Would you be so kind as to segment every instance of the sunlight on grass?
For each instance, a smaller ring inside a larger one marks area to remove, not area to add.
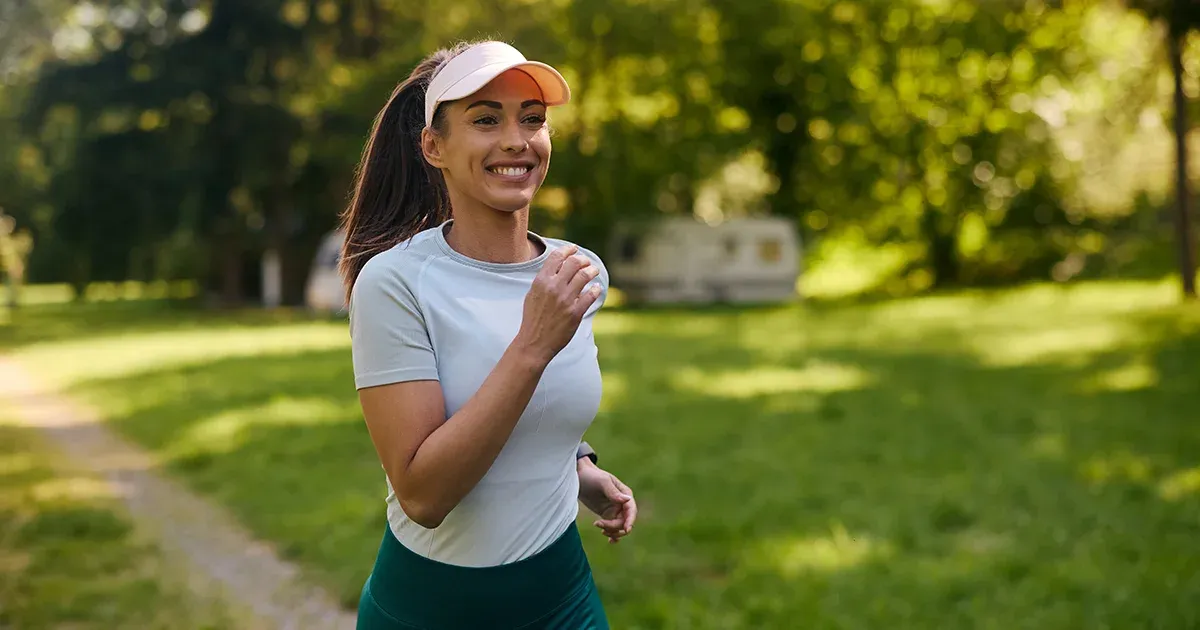
[[[128,281],[126,282],[95,282],[88,285],[84,294],[86,301],[97,301],[167,299],[184,299],[194,297],[199,289],[195,281],[180,281],[168,282],[164,281],[146,282]],[[55,304],[63,304],[71,302],[73,298],[73,291],[69,284],[60,283],[36,284],[22,286],[19,293],[19,302],[22,307]],[[0,314],[5,309],[0,308]]]
[[[1067,327],[1013,332],[1006,334],[982,335],[969,341],[977,356],[987,365],[994,367],[1008,367],[1046,362],[1066,358],[1079,359],[1085,355],[1102,353],[1120,347],[1126,343],[1131,334],[1127,327],[1117,322],[1098,322],[1089,324]]]
[[[1088,459],[1080,467],[1080,472],[1085,479],[1093,483],[1100,484],[1118,481],[1147,482],[1151,479],[1154,469],[1153,462],[1147,457],[1140,454],[1128,452],[1119,452],[1108,455],[1096,456]]]
[[[1158,385],[1160,378],[1156,368],[1146,363],[1145,358],[1139,358],[1120,367],[1102,372],[1096,375],[1085,384],[1085,389],[1089,391],[1102,392],[1102,391],[1127,392],[1150,388]]]
[[[69,386],[100,375],[109,378],[168,369],[234,357],[289,354],[317,350],[348,347],[349,339],[344,325],[320,322],[310,322],[266,327],[241,327],[234,325],[204,329],[115,335],[60,342],[39,343],[16,351],[12,354],[44,377],[50,377],[57,386]]]
[[[16,475],[33,469],[37,462],[31,453],[12,453],[8,454],[0,455],[0,476],[12,475]]]
[[[861,564],[869,560],[886,558],[894,552],[891,546],[867,536],[853,535],[840,526],[836,526],[827,536],[791,536],[761,541],[751,554],[751,563],[772,566],[781,574],[788,577],[794,577],[808,571],[828,572],[850,568]]]
[[[752,398],[757,396],[805,392],[822,392],[845,391],[863,388],[871,381],[870,374],[858,366],[822,361],[813,361],[803,368],[763,367],[737,371],[706,372],[694,367],[687,367],[672,376],[670,380],[673,387],[679,390],[734,399]]]
[[[31,497],[38,501],[46,502],[57,501],[73,501],[116,498],[116,494],[112,486],[98,479],[78,476],[71,477],[64,476],[42,482],[31,487]]]
[[[1191,495],[1200,494],[1200,466],[1178,471],[1161,480],[1158,486],[1159,495],[1169,501],[1179,501]]]
[[[190,455],[197,452],[216,453],[230,452],[243,444],[248,431],[257,426],[310,426],[345,421],[349,416],[344,406],[323,398],[285,398],[275,400],[263,405],[258,405],[229,410],[201,421],[187,428],[173,446],[171,452],[178,455]]]
[[[71,301],[72,291],[68,284],[36,284],[21,287],[19,296],[20,304],[24,306],[29,306],[49,304],[59,304]]]

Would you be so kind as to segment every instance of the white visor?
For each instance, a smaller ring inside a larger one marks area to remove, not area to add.
[[[427,89],[425,99],[425,125],[430,126],[439,103],[465,98],[481,89],[499,75],[510,69],[519,68],[533,78],[541,90],[545,106],[565,105],[570,99],[570,90],[567,83],[557,70],[547,64],[527,60],[516,48],[501,42],[485,42],[469,48],[447,62],[432,80]]]

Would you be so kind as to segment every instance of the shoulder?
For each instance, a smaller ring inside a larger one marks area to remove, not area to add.
[[[381,296],[415,295],[419,289],[421,277],[428,264],[442,254],[427,229],[396,245],[371,257],[365,264],[355,281],[351,294],[351,306],[356,299],[363,300]]]
[[[588,257],[592,262],[600,271],[600,277],[607,288],[609,278],[607,269],[601,257],[593,251],[577,244],[561,239],[542,237],[542,239],[551,250],[573,245],[578,248],[578,253]]]
[[[591,250],[577,244],[561,239],[543,238],[548,248],[555,249],[575,245],[578,249],[578,253],[588,257],[599,272],[597,278],[593,280],[591,284],[598,284],[603,292],[589,310],[586,316],[592,316],[603,307],[607,300],[610,289],[610,279],[608,271],[601,257]]]

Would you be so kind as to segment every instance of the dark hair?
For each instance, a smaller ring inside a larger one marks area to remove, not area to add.
[[[340,217],[340,228],[344,236],[339,265],[348,300],[358,275],[371,257],[392,247],[424,229],[438,225],[450,217],[450,206],[447,189],[441,172],[425,160],[420,144],[421,132],[424,126],[424,103],[427,88],[434,75],[451,59],[474,44],[463,42],[449,48],[436,51],[420,62],[406,79],[396,87],[375,120],[356,172],[353,196]],[[430,125],[440,133],[445,133],[443,109],[440,104]]]

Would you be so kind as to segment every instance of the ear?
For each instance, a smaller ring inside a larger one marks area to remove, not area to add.
[[[435,168],[444,168],[445,164],[442,154],[442,146],[440,136],[429,128],[427,127],[421,131],[421,139],[420,143],[423,155],[426,161]]]

